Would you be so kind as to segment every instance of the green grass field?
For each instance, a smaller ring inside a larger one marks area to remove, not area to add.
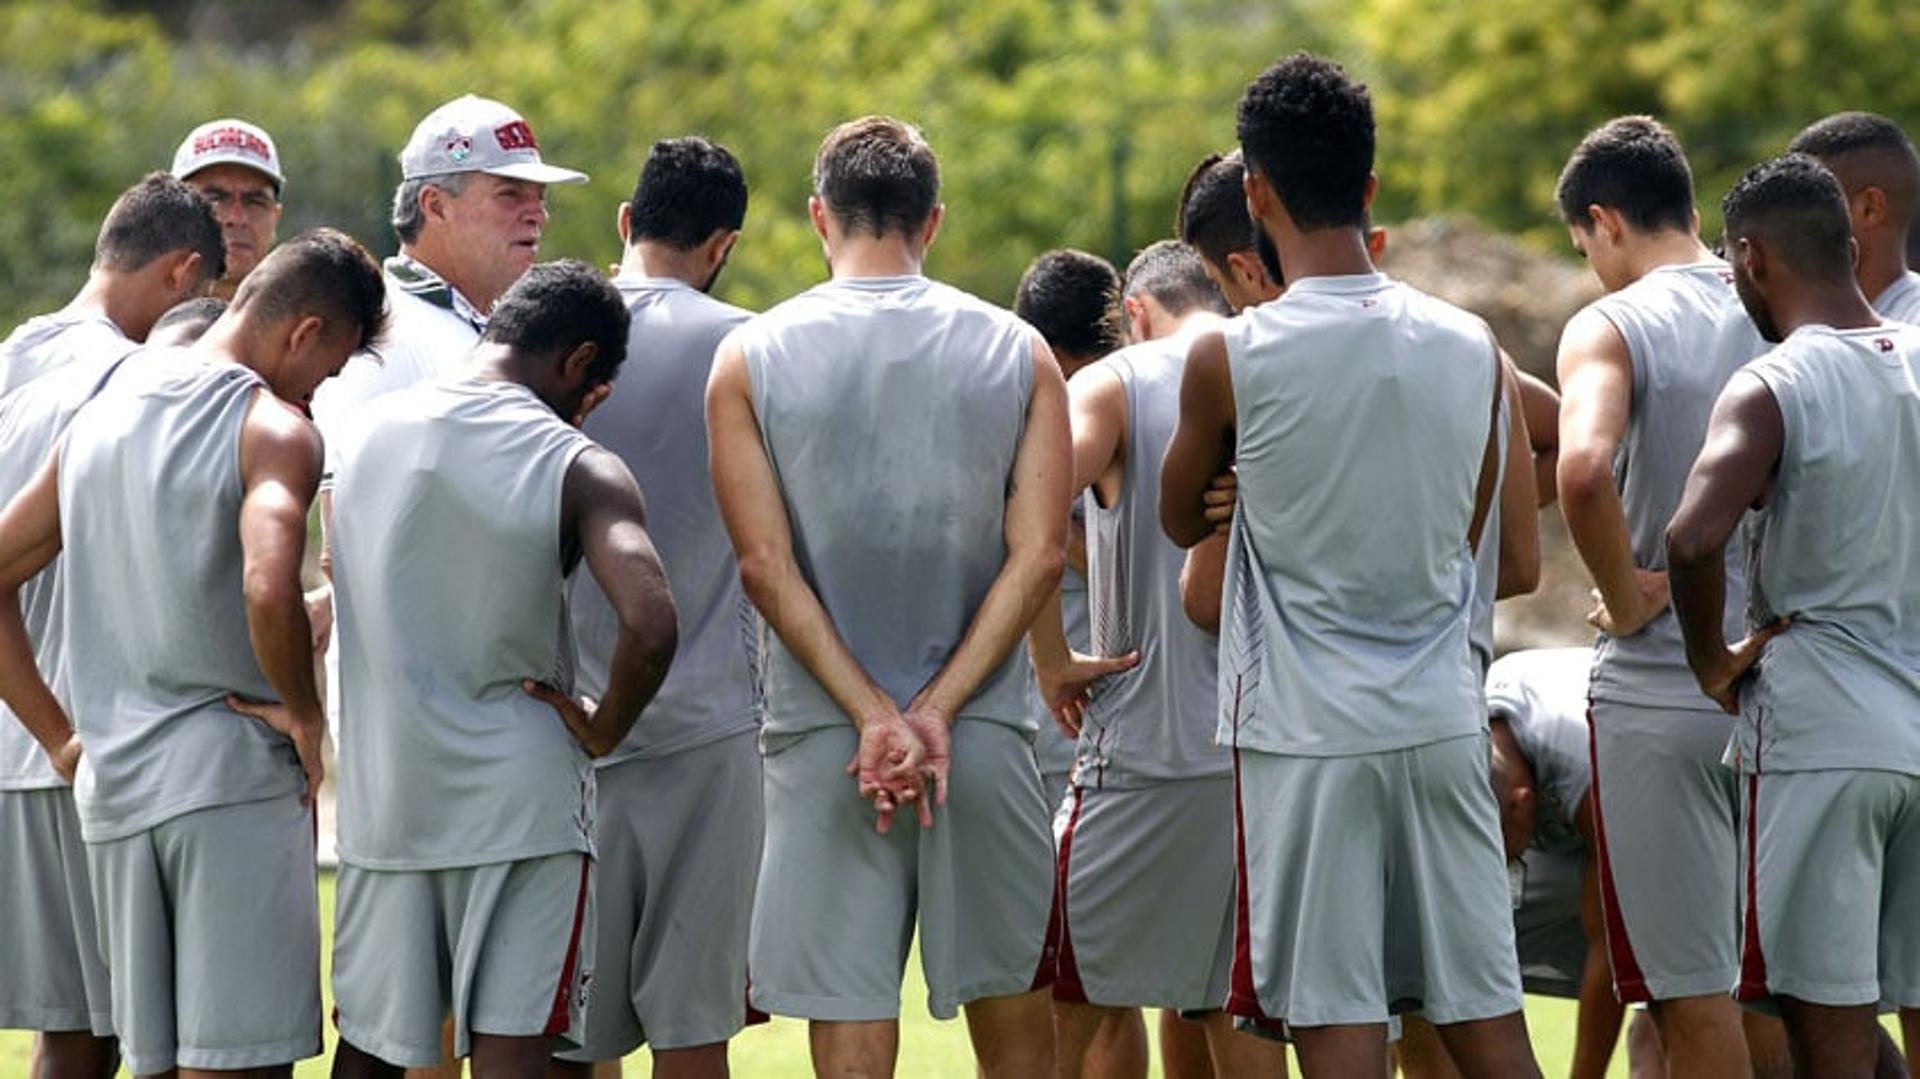
[[[975,1074],[963,1022],[936,1022],[927,1014],[917,955],[909,963],[903,995],[903,1017],[899,1074],[920,1079],[970,1079]],[[742,1079],[785,1079],[810,1075],[804,1022],[777,1018],[773,1023],[751,1028],[734,1039],[731,1054],[734,1074]],[[1565,1075],[1572,1048],[1574,1009],[1572,1002],[1530,997],[1527,1010],[1536,1050],[1547,1076]],[[0,1030],[0,1079],[21,1079],[28,1074],[30,1034]],[[331,872],[321,877],[320,900],[324,948],[330,953],[334,884]],[[329,1074],[330,1056],[300,1063],[295,1074],[302,1079],[319,1079]],[[626,1060],[626,1073],[640,1078],[650,1074],[644,1050]],[[1626,1076],[1623,1053],[1610,1074]],[[330,956],[323,954],[323,990]],[[333,1031],[327,1030],[328,1050],[332,1049]],[[331,1008],[331,993],[327,992],[326,1007]]]

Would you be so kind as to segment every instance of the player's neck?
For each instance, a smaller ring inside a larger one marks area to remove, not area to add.
[[[151,311],[151,304],[143,302],[141,283],[130,274],[117,273],[97,268],[91,271],[86,282],[68,306],[69,311],[106,318],[130,339],[141,340],[161,312]]]
[[[627,246],[620,267],[621,274],[655,279],[675,279],[697,290],[705,289],[710,270],[700,248],[681,250],[668,245],[644,240]]]
[[[921,275],[925,249],[898,231],[880,236],[868,234],[841,237],[827,255],[831,274],[834,280],[912,276]]]
[[[1715,257],[1712,251],[1701,242],[1697,234],[1687,231],[1668,230],[1634,235],[1626,255],[1631,279],[1636,280],[1662,267],[1690,265],[1711,260]]]
[[[1377,271],[1368,251],[1364,232],[1356,227],[1327,228],[1304,232],[1285,226],[1270,235],[1279,251],[1281,265],[1290,284],[1307,278],[1373,274]]]
[[[487,315],[503,290],[495,290],[479,279],[479,275],[467,273],[458,260],[434,241],[434,237],[423,231],[418,242],[402,245],[400,253],[402,257],[415,262],[440,278],[477,312]]]
[[[1879,325],[1881,321],[1860,291],[1850,282],[1844,285],[1804,285],[1793,294],[1769,298],[1779,330],[1787,336],[1805,325],[1823,325],[1838,330],[1860,329]]]
[[[1903,228],[1899,234],[1900,242],[1887,243],[1884,238],[1859,238],[1859,256],[1857,275],[1860,290],[1871,302],[1906,274],[1907,270]]]

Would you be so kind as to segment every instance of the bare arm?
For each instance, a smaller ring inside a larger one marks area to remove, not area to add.
[[[1722,626],[1725,597],[1724,548],[1748,507],[1764,504],[1784,446],[1784,421],[1774,394],[1756,377],[1742,373],[1731,380],[1715,404],[1703,449],[1690,471],[1680,504],[1665,534],[1675,608],[1685,641],[1688,662],[1705,693],[1730,713],[1737,713],[1736,684],[1781,626],[1766,627],[1729,649]]]
[[[81,748],[68,717],[42,676],[24,622],[20,600],[20,589],[48,566],[61,550],[62,539],[58,500],[58,450],[54,451],[33,481],[0,511],[0,696],[47,753],[59,774],[71,783]]]
[[[1613,460],[1629,425],[1633,384],[1631,358],[1626,341],[1604,316],[1590,310],[1574,317],[1563,333],[1557,364],[1562,397],[1557,485],[1562,512],[1577,549],[1595,583],[1600,605],[1588,620],[1614,636],[1632,636],[1654,619],[1667,606],[1665,574],[1636,567],[1627,518],[1613,478]]]
[[[1163,461],[1161,477],[1161,524],[1170,541],[1183,548],[1192,547],[1214,531],[1205,516],[1205,495],[1211,481],[1233,462],[1235,405],[1224,335],[1209,331],[1196,338],[1189,351],[1182,378],[1180,417]]]
[[[1216,532],[1188,550],[1180,578],[1181,599],[1184,615],[1196,626],[1209,633],[1218,634],[1221,617],[1225,565],[1228,537],[1224,532]]]
[[[815,678],[862,735],[855,771],[861,796],[875,799],[882,831],[887,826],[894,801],[917,798],[925,748],[905,724],[897,705],[856,660],[797,564],[785,505],[765,449],[752,403],[751,380],[740,347],[728,341],[717,350],[706,393],[710,469],[721,514],[735,550],[744,591],[796,659]],[[1066,512],[1063,503],[1060,513],[1063,528]]]
[[[257,392],[241,429],[240,470],[243,494],[238,523],[243,554],[243,587],[251,645],[264,676],[280,698],[278,705],[228,699],[231,706],[262,720],[292,740],[308,779],[306,802],[315,799],[324,774],[319,748],[325,722],[314,677],[312,634],[299,574],[307,537],[307,515],[319,482],[322,464],[322,440],[313,425],[264,389]]]
[[[1514,372],[1517,380],[1525,423],[1529,434],[1537,486],[1537,505],[1543,507],[1553,504],[1557,499],[1556,473],[1559,455],[1559,416],[1561,401],[1559,393],[1544,381],[1516,367]]]
[[[1509,357],[1502,353],[1503,391],[1508,405],[1507,447],[1499,495],[1501,512],[1499,533],[1497,599],[1530,593],[1538,587],[1540,568],[1537,485],[1529,428],[1517,371]]]
[[[1477,554],[1482,540],[1485,523],[1490,516],[1494,501],[1500,494],[1501,459],[1499,455],[1499,410],[1506,391],[1507,360],[1488,328],[1487,333],[1493,361],[1487,399],[1489,403],[1487,436],[1483,449],[1483,456],[1476,484],[1474,505],[1467,537],[1470,549]]]
[[[578,544],[588,567],[616,613],[618,629],[608,669],[608,683],[601,699],[589,708],[546,687],[534,685],[527,690],[552,705],[590,757],[602,757],[617,748],[666,677],[677,645],[677,616],[661,562],[646,530],[645,507],[639,487],[624,463],[606,450],[595,447],[578,454],[569,468],[563,484],[561,519],[562,548]]]

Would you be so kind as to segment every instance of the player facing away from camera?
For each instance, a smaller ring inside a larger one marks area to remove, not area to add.
[[[640,492],[626,467],[575,427],[607,393],[625,355],[629,317],[618,291],[582,262],[535,265],[501,299],[463,378],[430,382],[386,397],[347,431],[335,504],[336,578],[343,629],[338,898],[333,978],[340,1036],[336,1075],[387,1075],[440,1060],[442,1017],[453,1017],[455,1056],[471,1056],[480,1075],[544,1076],[559,1038],[576,1043],[593,961],[594,782],[590,760],[617,748],[666,674],[676,641],[674,607],[647,532]],[[582,561],[606,592],[619,622],[599,703],[574,698],[573,651],[565,623],[564,575]]]
[[[1688,661],[1705,696],[1740,718],[1726,757],[1742,780],[1740,998],[1778,1008],[1786,1023],[1796,1075],[1819,1077],[1875,1074],[1877,1008],[1898,1007],[1909,1048],[1920,1036],[1920,807],[1920,475],[1910,465],[1920,453],[1920,330],[1877,317],[1855,280],[1847,198],[1835,178],[1813,159],[1796,153],[1755,167],[1722,204],[1739,298],[1773,349],[1734,376],[1716,402],[1703,447],[1665,537]],[[1724,633],[1727,544],[1752,509],[1748,636]]]
[[[845,122],[826,137],[816,158],[810,216],[833,278],[753,319],[721,345],[707,399],[713,479],[747,593],[766,619],[764,756],[767,832],[749,949],[755,1006],[809,1020],[814,1068],[821,1074],[891,1075],[896,1055],[900,976],[916,926],[934,1015],[945,1019],[963,1005],[982,1074],[1041,1076],[1052,1070],[1047,936],[1053,875],[1049,811],[1031,748],[1036,724],[1021,636],[1061,579],[1068,517],[1069,449],[1064,384],[1039,334],[1011,314],[921,275],[921,264],[942,220],[935,155],[915,128],[887,117]]]
[[[1199,252],[1208,273],[1235,314],[1276,298],[1284,291],[1284,278],[1273,245],[1255,225],[1248,212],[1245,191],[1245,168],[1241,151],[1236,149],[1225,154],[1211,154],[1198,163],[1190,174],[1182,190],[1175,220],[1175,236]]]
[[[204,293],[223,267],[219,227],[205,201],[182,183],[155,172],[118,196],[102,223],[86,283],[63,309],[31,318],[16,327],[0,345],[0,399],[36,378],[76,361],[126,353],[146,339],[155,321],[173,306]]]
[[[0,903],[11,915],[0,924],[0,1027],[38,1031],[33,1074],[105,1076],[116,1068],[107,971],[99,952],[97,926],[70,778],[0,703]],[[155,174],[119,197],[101,229],[93,272],[78,298],[61,312],[31,320],[0,346],[8,370],[42,372],[0,399],[0,506],[31,483],[77,412],[137,345],[119,330],[123,322],[156,339],[167,303],[204,288],[219,271],[218,231],[204,202],[176,181]],[[24,584],[20,593],[24,625],[38,665],[61,700],[68,704],[60,613],[61,580],[56,562]]]
[[[320,229],[284,244],[249,277],[231,306],[195,346],[131,362],[75,414],[57,451],[0,514],[0,695],[67,774],[78,756],[75,798],[112,989],[112,1017],[127,1067],[137,1076],[228,1071],[287,1076],[293,1060],[321,1052],[318,930],[311,803],[321,780],[321,717],[299,579],[308,510],[321,471],[319,436],[299,410],[315,388],[380,331],[385,301],[377,266],[357,242]],[[61,555],[63,660],[68,671],[64,706],[39,671],[20,617],[21,587]]]
[[[718,511],[706,462],[705,388],[716,346],[750,313],[709,296],[744,223],[749,193],[739,163],[725,148],[696,136],[655,142],[618,220],[625,256],[614,282],[632,319],[618,392],[593,412],[582,430],[625,463],[647,496],[651,536],[673,590],[680,631],[672,669],[640,721],[614,751],[596,761],[597,813],[595,977],[582,1047],[562,1055],[559,1074],[584,1074],[586,1061],[617,1061],[646,1043],[660,1078],[727,1075],[727,1042],[746,1023],[747,939],[763,829],[757,704],[750,650],[755,624]],[[602,697],[619,635],[619,615],[593,574],[575,572],[569,585],[569,608],[580,665],[577,688],[588,697]]]
[[[1591,686],[1595,797],[1604,911],[1616,989],[1623,1001],[1649,1003],[1676,1075],[1745,1075],[1749,1066],[1739,1010],[1726,993],[1737,973],[1735,783],[1719,761],[1733,726],[1693,685],[1668,599],[1663,533],[1703,437],[1712,402],[1733,372],[1764,349],[1734,292],[1731,268],[1700,244],[1689,165],[1674,135],[1651,117],[1621,117],[1591,132],[1574,150],[1560,177],[1557,199],[1574,243],[1610,293],[1575,314],[1563,332],[1557,361],[1562,395],[1558,481],[1561,507],[1579,554],[1595,582],[1599,604],[1588,618],[1600,631]],[[1729,629],[1739,626],[1743,579],[1739,552],[1732,551],[1725,615]]]
[[[1219,1006],[1226,996],[1233,927],[1233,806],[1230,756],[1214,739],[1217,641],[1191,624],[1181,609],[1179,579],[1185,553],[1167,541],[1159,525],[1160,462],[1179,415],[1180,377],[1189,346],[1198,334],[1221,327],[1228,308],[1194,248],[1163,240],[1143,250],[1129,266],[1123,298],[1138,342],[1079,372],[1069,384],[1076,485],[1088,490],[1088,552],[1094,652],[1139,658],[1140,665],[1097,682],[1084,706],[1074,702],[1082,686],[1060,683],[1054,671],[1070,654],[1056,618],[1045,608],[1033,631],[1033,648],[1044,697],[1079,738],[1072,793],[1056,819],[1060,924],[1059,971],[1054,987],[1059,1075],[1079,1077],[1093,1033],[1116,1013],[1142,1005],[1206,1016],[1213,1069],[1221,1075],[1271,1075],[1286,1069],[1282,1046],[1235,1031]],[[1228,537],[1216,534],[1203,542],[1224,546]]]
[[[1858,111],[1833,114],[1803,129],[1790,144],[1789,151],[1809,154],[1833,172],[1846,194],[1857,253],[1856,275],[1861,289],[1881,317],[1911,324],[1920,323],[1920,276],[1908,268],[1907,239],[1920,203],[1920,155],[1900,126],[1884,116]]]
[[[1365,1075],[1385,1071],[1387,1019],[1398,1010],[1423,1010],[1468,1075],[1536,1076],[1523,1016],[1497,810],[1487,782],[1486,710],[1467,642],[1474,550],[1495,492],[1498,405],[1503,384],[1498,346],[1482,321],[1374,271],[1363,226],[1373,188],[1374,119],[1368,93],[1331,62],[1299,53],[1262,72],[1240,100],[1238,123],[1251,209],[1288,269],[1288,293],[1195,340],[1185,365],[1180,419],[1163,466],[1161,516],[1170,539],[1188,546],[1211,534],[1202,499],[1209,481],[1236,455],[1240,496],[1232,522],[1220,650],[1220,741],[1235,750],[1238,901],[1229,1011],[1271,1034],[1284,1021],[1307,1075]]]

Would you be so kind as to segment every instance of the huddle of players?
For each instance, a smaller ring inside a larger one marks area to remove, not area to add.
[[[532,265],[548,183],[585,179],[542,163],[530,127],[499,104],[465,97],[424,120],[402,157],[398,257],[381,270],[339,233],[305,233],[263,260],[190,353],[132,349],[141,324],[111,318],[127,345],[84,344],[0,402],[9,473],[0,525],[0,695],[33,739],[44,798],[0,798],[10,849],[34,850],[31,901],[75,922],[26,954],[79,986],[78,1008],[5,1015],[44,1032],[42,1055],[110,1063],[114,1033],[135,1073],[277,1067],[320,1050],[310,795],[320,778],[314,623],[297,579],[308,507],[323,481],[339,673],[340,875],[334,981],[343,1075],[437,1062],[443,1016],[480,1074],[539,1074],[562,1034],[577,1061],[613,1059],[644,1041],[714,1071],[751,1003],[808,1020],[817,1071],[891,1073],[901,971],[917,927],[934,1014],[965,1010],[983,1074],[1144,1068],[1124,1008],[1153,1005],[1202,1017],[1169,1039],[1221,1074],[1278,1074],[1283,1031],[1309,1074],[1384,1074],[1389,1014],[1418,1011],[1463,1074],[1532,1075],[1506,873],[1540,789],[1591,841],[1615,987],[1649,1001],[1673,1072],[1747,1071],[1732,983],[1781,1010],[1797,1067],[1812,1075],[1872,1070],[1875,1004],[1920,1007],[1920,969],[1898,916],[1912,873],[1919,590],[1910,456],[1920,435],[1915,331],[1879,322],[1855,285],[1848,229],[1860,237],[1862,285],[1898,258],[1915,191],[1912,147],[1858,115],[1817,125],[1800,140],[1842,177],[1796,155],[1756,168],[1726,200],[1730,266],[1698,245],[1685,158],[1657,123],[1616,120],[1582,142],[1560,183],[1571,235],[1612,292],[1572,322],[1562,348],[1558,491],[1601,598],[1592,689],[1591,829],[1577,781],[1530,786],[1545,758],[1482,689],[1492,599],[1537,573],[1534,406],[1482,322],[1372,269],[1373,122],[1366,93],[1334,64],[1301,54],[1256,78],[1238,109],[1243,160],[1210,164],[1183,199],[1183,245],[1154,245],[1134,261],[1122,299],[1135,345],[1089,333],[1072,383],[1033,326],[920,274],[943,215],[934,154],[911,126],[875,117],[836,127],[817,155],[810,212],[832,279],[756,317],[706,297],[738,233],[746,192],[730,154],[698,139],[659,144],[621,221],[626,257],[612,285],[579,264]],[[202,201],[155,177],[115,205],[93,274],[195,293],[222,263]],[[1237,170],[1256,243],[1209,250],[1203,193]],[[1057,596],[1082,489],[1088,641],[1072,648]],[[1065,802],[1034,757],[1041,698],[1076,740]],[[1738,644],[1741,550],[1723,551],[1753,505],[1755,633]],[[171,199],[187,225],[116,235],[114,219]],[[1735,723],[1670,690],[1683,658]],[[100,997],[94,908],[113,1002]]]

